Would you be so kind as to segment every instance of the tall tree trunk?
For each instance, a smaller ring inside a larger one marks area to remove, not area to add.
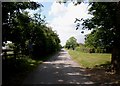
[[[120,2],[117,3],[116,17],[116,24],[115,33],[114,44],[112,54],[112,59],[111,64],[112,62],[112,68],[117,72],[115,73],[120,73]]]
[[[118,48],[117,46],[113,48],[112,54],[112,58],[111,62],[112,64],[112,68],[116,73],[120,73],[120,48]]]

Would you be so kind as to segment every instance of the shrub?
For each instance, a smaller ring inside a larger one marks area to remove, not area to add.
[[[94,48],[90,48],[89,51],[89,53],[95,53],[95,49]]]

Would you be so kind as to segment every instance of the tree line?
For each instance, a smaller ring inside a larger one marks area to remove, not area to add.
[[[42,57],[57,51],[60,49],[60,40],[56,32],[53,31],[52,28],[47,26],[46,24],[45,17],[44,19],[40,13],[37,13],[32,16],[31,16],[28,14],[30,13],[25,10],[28,9],[35,10],[39,8],[41,9],[43,6],[42,4],[34,2],[3,2],[2,5],[2,46],[6,45],[4,43],[4,42],[11,41],[13,44],[12,48],[17,52],[23,52],[21,53],[25,55],[29,55],[34,59]]]
[[[85,29],[92,30],[92,32],[90,34],[86,35],[85,45],[90,48],[97,49],[103,49],[105,53],[106,52],[112,53],[111,63],[112,65],[111,64],[111,69],[117,71],[115,72],[120,73],[120,2],[113,2],[105,3],[107,2],[102,3],[98,2],[90,2],[89,5],[91,6],[88,11],[90,12],[88,13],[94,16],[92,18],[84,19],[78,19],[78,21],[83,21],[82,26],[83,24],[83,30]],[[78,25],[77,29],[79,27]]]
[[[76,21],[81,22],[82,20],[82,26],[83,26],[82,30],[84,30],[80,33],[84,33],[84,31],[85,29],[92,30],[92,32],[90,34],[86,35],[85,42],[85,46],[89,48],[95,49],[102,50],[101,52],[103,52],[112,53],[111,64],[111,70],[113,70],[117,73],[120,73],[120,2],[113,2],[113,0],[110,2],[89,2],[89,0],[88,1],[90,7],[88,11],[90,12],[88,13],[94,16],[91,18],[85,19],[81,18],[83,19],[76,18],[75,22],[76,24]],[[77,1],[76,2],[71,0],[75,6],[81,4],[81,2]],[[69,0],[61,0],[57,3],[65,3]],[[80,27],[80,23],[77,23],[76,28],[76,30]],[[84,0],[83,1],[84,3]]]

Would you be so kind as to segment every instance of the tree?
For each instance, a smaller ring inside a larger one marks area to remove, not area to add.
[[[27,30],[29,33],[29,29],[28,31],[29,28],[27,28],[30,21],[30,17],[28,16],[27,12],[23,11],[26,9],[32,9],[34,10],[38,8],[39,7],[40,7],[42,6],[34,2],[3,2],[2,5],[2,15],[4,15],[2,19],[2,41],[4,42],[8,41],[12,41],[15,45],[16,47],[16,51],[19,51],[20,49],[20,48],[24,50],[25,48],[25,42],[27,39]]]
[[[77,44],[77,39],[73,37],[70,37],[67,41],[65,47],[69,49],[70,48],[72,48],[74,50],[76,48]]]
[[[2,19],[3,34],[3,41],[5,41],[9,39],[10,40],[12,40],[10,36],[11,35],[11,30],[15,28],[18,24],[17,25],[16,18],[20,17],[19,18],[22,16],[22,12],[26,9],[28,8],[29,9],[33,9],[34,10],[41,6],[41,5],[38,4],[34,2],[3,2],[2,5],[2,12],[3,10],[2,15],[4,15]],[[6,35],[6,34],[10,34],[10,35]],[[26,22],[27,24],[27,21]]]
[[[90,34],[86,35],[85,42],[85,46],[89,48],[95,49],[97,53],[101,53],[106,52],[107,53],[111,53],[111,44],[109,43],[110,39],[111,38],[107,39],[106,40],[105,42],[104,39],[104,38],[109,38],[107,37],[109,33],[110,34],[111,33],[107,32],[108,34],[106,35],[101,31],[98,29],[95,30],[93,30]],[[104,35],[105,35],[105,36],[104,37]]]
[[[45,23],[44,19],[42,19],[40,14],[34,14],[34,17],[32,18],[30,23],[28,27],[30,28],[28,35],[29,35],[28,38],[29,36],[28,40],[28,44],[27,44],[28,46],[31,45],[33,49],[32,50],[32,58],[35,59],[40,59],[40,58],[52,53],[58,51],[60,47],[59,48],[60,39],[58,37],[57,32],[56,34],[53,30],[52,32],[52,28],[46,26],[46,21]]]
[[[98,42],[98,45],[96,46],[101,46],[105,47],[109,46],[112,50],[112,59],[111,61],[112,67],[117,73],[120,69],[119,70],[120,64],[120,35],[119,31],[120,23],[120,2],[115,2],[105,3],[93,2],[89,4],[91,5],[91,6],[89,10],[89,14],[93,15],[94,16],[90,19],[83,20],[82,26],[83,25],[84,27],[83,28],[92,30],[93,28],[93,32],[87,37],[89,38],[93,37],[93,40],[95,40],[91,43],[95,42]]]
[[[17,52],[21,52],[20,51],[25,55],[32,54],[32,57],[35,58],[39,58],[48,54],[50,54],[58,50],[59,50],[60,42],[60,41],[57,34],[53,30],[52,32],[52,28],[48,27],[47,26],[45,21],[44,18],[41,18],[41,14],[39,13],[33,15],[35,16],[32,17],[27,14],[29,13],[24,10],[27,9],[32,9],[34,10],[40,7],[40,8],[43,7],[42,5],[35,2],[8,2],[10,3],[4,2],[6,3],[2,3],[3,14],[1,15],[6,15],[1,19],[3,19],[2,22],[3,30],[2,37],[3,42],[10,41],[14,44],[15,48],[13,49]]]
[[[14,74],[25,71],[29,71],[30,63],[26,57],[29,57],[33,59],[39,59],[44,60],[46,57],[47,56],[59,50],[60,46],[60,40],[57,34],[51,28],[47,26],[45,21],[44,18],[42,18],[40,13],[34,14],[34,16],[33,17],[29,16],[29,13],[24,9],[32,9],[34,10],[41,6],[41,4],[38,4],[34,2],[6,2],[2,3],[2,32],[2,41],[3,45],[8,41],[12,41],[12,44],[8,44],[7,46],[8,46],[12,49],[14,49],[14,55],[12,56],[10,55],[9,57],[11,58],[7,58],[3,59],[2,63],[3,69],[3,84],[14,84],[9,81]],[[18,54],[16,53],[22,53],[22,57]],[[9,79],[7,80],[5,79],[8,78],[9,76]]]

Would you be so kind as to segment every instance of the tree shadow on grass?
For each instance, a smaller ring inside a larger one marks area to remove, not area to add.
[[[111,67],[111,64],[108,60],[106,63],[94,66],[94,68],[98,68],[107,69]]]
[[[113,73],[115,72],[111,72],[111,63],[109,62],[104,63],[106,64],[97,65],[93,68],[88,68],[86,69],[86,73],[92,74],[91,75],[90,80],[94,82],[94,81],[97,82],[107,84],[112,85],[116,84],[114,85],[120,85],[120,75],[118,74]]]

